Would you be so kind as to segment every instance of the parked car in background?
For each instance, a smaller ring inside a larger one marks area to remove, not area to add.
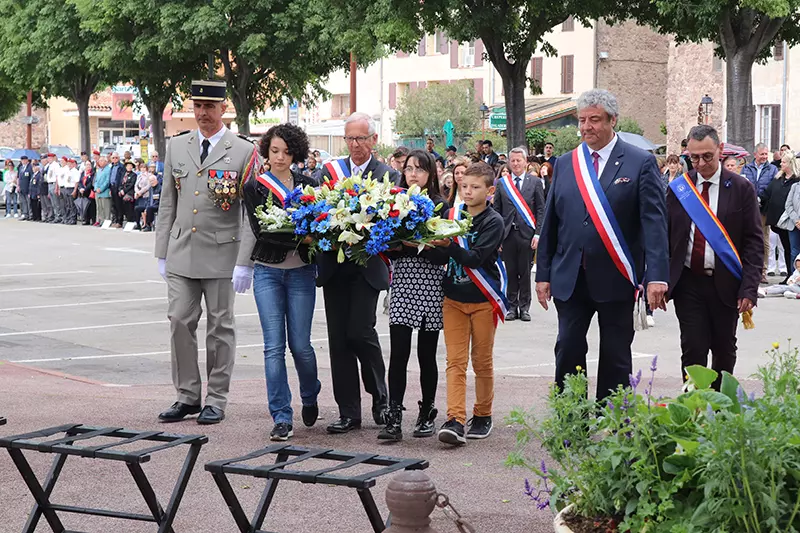
[[[5,161],[7,155],[14,151],[14,149],[13,148],[4,146],[0,146],[0,160]]]
[[[65,156],[69,158],[75,158],[78,154],[67,145],[50,145],[48,146],[43,146],[40,150],[41,153],[54,153],[58,159]]]
[[[105,145],[98,151],[100,151],[102,156],[109,156],[117,149],[115,145]]]

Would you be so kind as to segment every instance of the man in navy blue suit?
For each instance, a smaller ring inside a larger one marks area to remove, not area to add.
[[[592,317],[597,313],[600,331],[600,345],[596,397],[601,400],[620,384],[627,385],[632,369],[631,345],[634,333],[633,316],[636,288],[641,283],[647,266],[647,296],[650,307],[666,309],[665,297],[669,280],[667,225],[665,198],[654,156],[619,139],[614,132],[619,113],[617,99],[608,91],[595,89],[582,94],[578,101],[579,127],[583,142],[577,149],[560,157],[556,163],[538,248],[536,291],[539,302],[546,309],[552,296],[558,313],[559,331],[555,348],[557,385],[563,388],[564,377],[579,367],[585,370],[588,347],[586,337]]]

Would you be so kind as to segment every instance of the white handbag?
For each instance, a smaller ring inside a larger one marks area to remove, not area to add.
[[[795,228],[794,222],[790,218],[787,211],[784,211],[778,221],[776,225],[778,228],[790,231],[794,230]]]

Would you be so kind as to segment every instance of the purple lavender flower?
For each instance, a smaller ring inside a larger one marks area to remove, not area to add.
[[[629,431],[624,433],[625,437],[628,439],[632,438],[632,432]]]
[[[545,461],[542,459],[540,464],[540,468],[545,479],[547,478],[548,471],[546,467]]]
[[[524,494],[525,494],[530,497],[533,497],[533,490],[534,490],[529,481],[526,477],[524,483]]]
[[[609,410],[613,413],[615,411],[615,407],[614,404],[611,399],[608,399],[607,402],[607,406]]]
[[[748,397],[748,398],[750,402],[755,402],[755,391],[752,391]]]
[[[641,369],[640,369],[635,377],[631,374],[629,376],[629,383],[631,387],[635,391],[637,387],[641,380],[641,376],[642,374]]]
[[[738,400],[740,404],[744,404],[746,400],[746,396],[744,391],[740,384],[737,388],[736,395]]]
[[[571,443],[569,439],[565,439],[563,442],[563,444],[565,448],[569,448],[571,445]]]
[[[659,356],[655,355],[652,360],[650,368],[651,372],[656,372],[657,370],[657,361],[658,357]]]

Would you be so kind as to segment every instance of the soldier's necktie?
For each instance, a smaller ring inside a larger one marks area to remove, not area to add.
[[[210,145],[210,141],[208,139],[204,139],[202,143],[202,150],[200,158],[201,164],[202,164],[207,157],[209,152]]]
[[[705,255],[706,239],[695,225],[693,244],[690,263],[692,271],[697,274],[704,274],[705,268]],[[708,181],[704,181],[701,196],[706,203],[710,205],[708,189],[712,183]]]

